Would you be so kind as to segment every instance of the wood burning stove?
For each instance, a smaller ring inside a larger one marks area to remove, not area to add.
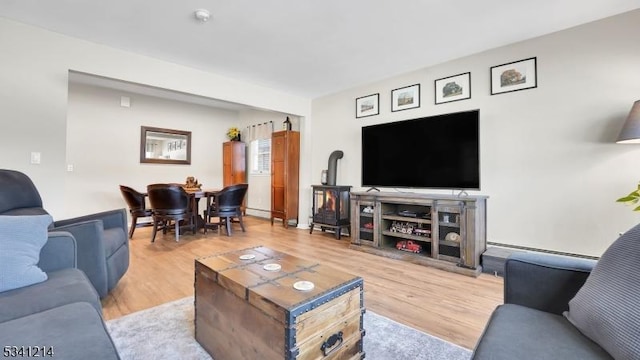
[[[341,236],[341,228],[347,228],[347,234],[350,230],[350,192],[351,186],[319,185],[312,185],[313,198],[312,217],[312,222],[310,225],[310,233],[312,233],[315,226],[319,226],[323,232],[328,229],[333,229],[338,240]]]

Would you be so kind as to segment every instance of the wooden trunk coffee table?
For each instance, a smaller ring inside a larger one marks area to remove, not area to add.
[[[305,260],[264,247],[256,247],[200,258],[195,261],[195,338],[215,360],[240,359],[364,359],[363,342],[364,331],[363,326],[363,282],[361,278],[312,261]],[[310,290],[308,281],[314,285]]]

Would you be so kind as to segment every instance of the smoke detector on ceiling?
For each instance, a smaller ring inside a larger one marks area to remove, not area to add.
[[[207,22],[211,16],[209,11],[205,9],[199,9],[195,11],[195,18],[202,22]]]

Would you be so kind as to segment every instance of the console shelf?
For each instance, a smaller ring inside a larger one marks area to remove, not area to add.
[[[480,257],[486,248],[486,196],[467,196],[463,197],[433,194],[372,192],[351,192],[352,224],[352,235],[350,248],[383,256],[438,268],[476,277],[481,273]]]

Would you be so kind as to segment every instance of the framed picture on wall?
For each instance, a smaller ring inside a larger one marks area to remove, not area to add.
[[[535,88],[537,87],[537,72],[536,57],[526,59],[500,65],[494,66],[490,68],[491,86],[491,95],[501,94],[503,93]]]
[[[379,113],[379,93],[374,94],[362,97],[356,99],[356,118],[360,118],[369,116],[378,115]]]
[[[420,84],[417,84],[409,86],[392,90],[391,94],[392,102],[392,106],[391,108],[392,112],[405,110],[420,107]]]
[[[470,77],[470,72],[460,74],[435,80],[435,104],[440,104],[448,102],[463,100],[471,98]]]

